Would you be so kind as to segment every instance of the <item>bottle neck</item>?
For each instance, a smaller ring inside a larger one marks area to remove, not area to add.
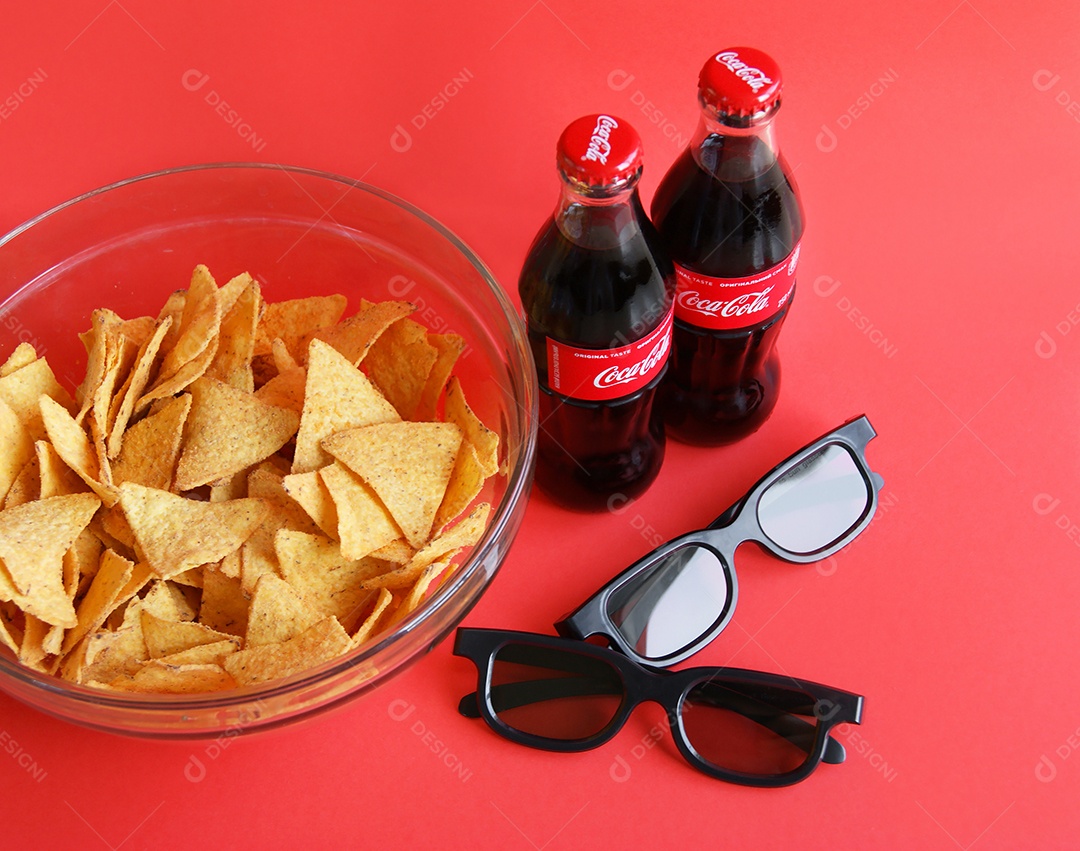
[[[701,116],[690,146],[691,152],[699,167],[716,178],[727,182],[751,179],[766,172],[781,158],[775,130],[775,112],[767,118],[746,127],[734,127],[721,121],[711,107],[703,106]]]
[[[560,232],[567,240],[583,248],[597,250],[614,248],[634,238],[641,230],[640,218],[644,213],[638,194],[636,182],[610,194],[602,191],[584,192],[564,179],[554,216],[554,221]]]

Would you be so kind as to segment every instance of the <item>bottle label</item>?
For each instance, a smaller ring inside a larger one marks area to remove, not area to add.
[[[713,330],[731,330],[762,324],[774,316],[789,301],[794,288],[800,247],[798,243],[791,254],[780,263],[753,276],[742,278],[722,278],[703,275],[675,264],[677,280],[675,304],[675,317],[690,325]]]
[[[643,388],[658,375],[666,363],[670,351],[673,317],[673,307],[655,329],[643,338],[625,346],[609,349],[581,348],[546,338],[548,374],[548,382],[550,389],[565,396],[586,401],[605,401],[627,396]]]

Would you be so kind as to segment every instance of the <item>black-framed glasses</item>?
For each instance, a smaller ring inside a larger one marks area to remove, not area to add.
[[[750,491],[707,528],[677,537],[657,548],[617,576],[571,614],[554,625],[562,636],[579,639],[601,634],[626,655],[644,664],[667,666],[686,659],[722,632],[734,612],[738,591],[734,562],[735,551],[742,543],[754,541],[778,558],[802,564],[826,558],[847,544],[869,524],[877,507],[877,493],[884,483],[880,475],[870,470],[865,456],[866,444],[877,434],[866,417],[860,415],[793,454],[758,481]]]
[[[580,641],[514,631],[458,628],[454,654],[470,659],[478,669],[478,690],[462,698],[458,711],[468,717],[482,717],[493,730],[512,742],[550,751],[577,752],[601,746],[619,731],[635,707],[647,700],[663,705],[676,746],[690,765],[712,777],[745,785],[771,787],[790,785],[805,778],[822,762],[837,763],[844,761],[844,747],[828,734],[839,723],[861,724],[863,697],[805,680],[736,668],[696,667],[675,672],[642,666],[615,651]]]

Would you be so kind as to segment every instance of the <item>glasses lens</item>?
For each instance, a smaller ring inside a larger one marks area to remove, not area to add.
[[[704,760],[726,770],[760,776],[776,776],[796,770],[810,758],[818,732],[818,720],[813,711],[814,700],[801,692],[757,686],[741,686],[709,679],[693,687],[683,703],[681,719],[687,740]]]
[[[668,657],[696,642],[726,613],[730,592],[729,577],[718,555],[712,550],[696,544],[690,544],[675,550],[616,589],[608,599],[608,615],[623,639],[642,659],[657,660]]]
[[[565,650],[514,643],[500,648],[493,662],[491,684],[491,702],[500,721],[518,731],[537,736],[566,741],[590,738],[604,729],[617,714],[624,694],[623,681],[616,668],[594,657]]]
[[[818,450],[767,488],[759,501],[758,518],[763,531],[777,545],[793,553],[808,554],[825,547],[840,539],[859,522],[870,503],[870,492],[853,455],[844,447],[832,444]]]

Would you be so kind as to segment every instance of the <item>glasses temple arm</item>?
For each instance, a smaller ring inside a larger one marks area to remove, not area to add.
[[[493,686],[491,690],[492,706],[499,712],[557,698],[597,695],[622,695],[622,684],[593,677],[575,677],[516,682]],[[709,695],[699,692],[699,701],[706,697],[711,705],[727,708],[776,733],[803,750],[809,751],[816,735],[816,726],[796,716],[741,695]],[[822,761],[831,764],[838,764],[844,761],[847,752],[839,742],[829,735]],[[462,716],[473,718],[481,717],[477,691],[463,696],[457,709]]]

